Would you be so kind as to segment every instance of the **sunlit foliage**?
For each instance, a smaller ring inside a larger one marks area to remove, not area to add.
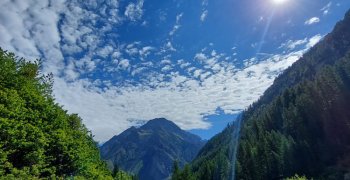
[[[32,62],[17,58],[14,54],[6,52],[0,49],[0,176],[6,179],[19,179],[52,178],[58,177],[67,178],[72,177],[94,179],[112,179],[111,173],[107,169],[105,163],[100,158],[97,145],[88,129],[83,125],[79,116],[75,114],[68,114],[61,106],[54,102],[54,99],[51,93],[52,89],[52,75],[40,75],[40,61]]]

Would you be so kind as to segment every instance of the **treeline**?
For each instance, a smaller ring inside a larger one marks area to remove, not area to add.
[[[226,126],[228,127],[225,130],[219,134],[215,136],[202,148],[198,154],[196,159],[190,164],[185,165],[183,169],[180,169],[177,163],[174,163],[173,173],[172,180],[198,179],[204,180],[219,179],[229,179],[232,167],[231,162],[233,154],[232,154],[235,142],[232,137],[235,130],[234,124]]]
[[[114,166],[113,170],[112,175],[114,179],[115,180],[138,180],[138,177],[136,175],[132,175],[122,170],[121,171],[117,165],[115,166]]]
[[[291,88],[287,88],[281,95],[274,99],[271,103],[256,110],[251,114],[245,114],[245,122],[242,128],[241,140],[239,144],[239,151],[237,162],[237,179],[279,179],[289,177],[296,173],[319,179],[344,179],[344,174],[349,172],[350,163],[346,161],[350,156],[350,120],[350,53],[334,66],[327,66],[311,81],[307,80]]]
[[[303,174],[310,178],[323,179],[344,179],[344,174],[349,173],[350,165],[350,64],[350,12],[348,12],[343,21],[339,22],[332,32],[306,54],[295,64],[279,77],[260,100],[246,111],[243,115],[244,120],[239,145],[236,167],[237,179],[279,179],[288,177],[294,174]]]
[[[274,84],[266,91],[262,97],[242,114],[242,122],[241,135],[239,139],[238,154],[234,169],[232,158],[234,150],[230,149],[234,139],[235,125],[230,125],[221,133],[210,140],[190,166],[193,176],[197,179],[228,179],[235,168],[235,178],[247,180],[270,179],[306,178],[323,179],[344,179],[350,168],[350,42],[350,10],[342,21],[338,22],[332,33],[328,34],[325,38],[275,80]],[[220,171],[219,166],[224,166],[224,172]]]
[[[53,179],[57,178],[104,179],[113,179],[112,174],[106,167],[105,163],[101,161],[97,145],[90,131],[83,125],[80,117],[75,114],[68,114],[61,106],[56,103],[52,95],[52,75],[40,75],[39,71],[40,65],[39,61],[33,62],[29,62],[12,54],[0,49],[0,179],[37,179],[42,178]]]

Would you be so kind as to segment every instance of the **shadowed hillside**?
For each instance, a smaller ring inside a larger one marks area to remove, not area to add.
[[[306,53],[303,57],[276,79],[274,83],[264,94],[261,98],[243,113],[241,134],[238,147],[238,155],[236,165],[236,179],[283,179],[297,174],[304,175],[309,178],[320,179],[344,179],[350,171],[350,50],[350,12],[348,12],[343,20],[336,25],[332,33],[328,34],[324,39]],[[233,142],[232,134],[235,130],[235,124],[228,127],[221,133],[208,142],[196,159],[192,163],[193,176],[197,179],[228,179],[232,167],[232,151],[229,150],[231,145],[226,142]],[[227,168],[223,171],[219,168],[224,163]]]

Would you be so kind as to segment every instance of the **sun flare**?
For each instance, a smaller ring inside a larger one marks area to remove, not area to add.
[[[277,5],[283,4],[289,0],[272,0],[273,3]]]

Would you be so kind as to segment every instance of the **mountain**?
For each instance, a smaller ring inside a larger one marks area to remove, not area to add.
[[[128,172],[138,175],[139,179],[152,180],[156,180],[165,179],[169,177],[172,171],[174,161],[178,161],[180,165],[190,162],[197,154],[199,150],[205,143],[197,136],[180,129],[177,125],[170,121],[162,118],[158,119],[154,119],[149,121],[144,125],[138,128],[132,127],[117,136],[115,136],[105,143],[103,145],[100,149],[101,157],[111,165],[115,165],[119,168]]]
[[[277,78],[260,99],[243,112],[242,117],[208,142],[190,165],[194,174],[190,175],[196,179],[227,179],[234,176],[238,179],[252,180],[265,179],[283,179],[294,176],[296,174],[315,179],[350,179],[350,173],[350,11],[348,11],[342,21],[338,22],[332,32],[325,36],[323,40],[312,48],[301,58]],[[233,135],[240,131],[238,145]],[[236,144],[238,148],[236,161],[234,154]],[[234,174],[231,170],[235,169]]]

